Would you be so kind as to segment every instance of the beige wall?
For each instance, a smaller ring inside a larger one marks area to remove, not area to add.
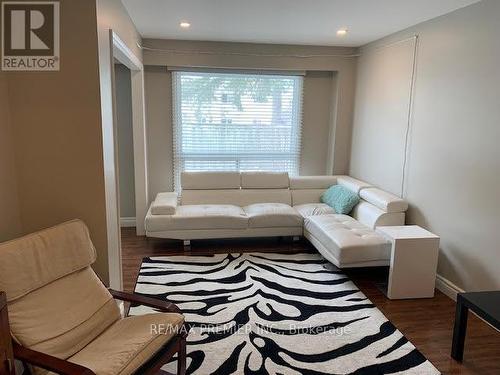
[[[147,126],[148,154],[149,196],[152,200],[159,191],[173,191],[173,148],[172,119],[172,88],[171,75],[164,66],[145,66],[145,95]]]
[[[409,140],[407,177],[405,194],[411,205],[408,215],[408,223],[417,223],[441,235],[441,248],[438,273],[464,290],[500,289],[499,259],[500,200],[497,193],[500,189],[500,148],[497,143],[500,138],[500,107],[497,102],[500,95],[500,46],[498,42],[500,1],[486,0],[398,33],[367,47],[371,48],[417,34],[420,40],[418,49],[412,125]],[[395,164],[372,164],[372,144],[385,145],[379,152],[398,157],[402,148],[401,127],[405,126],[403,121],[391,120],[391,126],[400,129],[386,133],[387,123],[378,133],[371,128],[375,125],[364,116],[370,103],[377,103],[383,97],[382,108],[407,106],[407,96],[383,95],[385,89],[398,86],[405,76],[399,73],[387,74],[387,66],[407,61],[408,57],[403,51],[405,46],[401,44],[401,56],[388,54],[385,59],[361,59],[358,88],[370,90],[358,96],[353,134],[351,174],[379,185],[389,187],[401,177],[401,169]],[[379,81],[382,76],[386,83],[382,88],[370,84]],[[365,162],[371,170],[361,166]],[[362,72],[371,72],[365,77]]]
[[[14,144],[8,99],[8,93],[7,74],[0,71],[0,214],[0,242],[17,237],[21,232],[21,227],[17,183],[15,169]]]
[[[98,251],[98,260],[94,267],[106,282],[108,275],[106,224],[100,115],[97,51],[96,42],[96,3],[73,0],[63,0],[61,4],[61,45],[60,72],[8,72],[10,110],[14,140],[20,218],[23,232],[27,233],[74,218],[82,218],[89,227],[93,241]]]
[[[110,182],[115,176],[114,134],[112,124],[112,107],[110,43],[100,36],[108,36],[109,28],[114,28],[131,49],[141,56],[136,43],[140,39],[133,25],[119,0],[99,0],[97,4],[93,1],[61,0],[61,69],[57,72],[16,72],[0,73],[0,95],[2,123],[0,129],[5,148],[1,147],[1,165],[2,189],[0,195],[0,207],[2,211],[1,238],[8,238],[40,229],[74,218],[82,218],[89,227],[93,241],[98,251],[98,259],[94,267],[105,282],[109,281],[109,269],[108,248],[119,245],[117,222],[116,184]],[[3,109],[7,87],[9,111]],[[16,217],[16,185],[19,199],[18,212]],[[13,214],[4,225],[5,211]],[[9,179],[14,176],[12,183],[4,183],[3,178]],[[98,51],[98,26],[100,38]],[[8,155],[13,155],[13,161],[8,159]],[[12,198],[9,203],[6,199],[7,195]],[[9,141],[9,129],[13,133]],[[9,145],[14,151],[9,153]]]
[[[182,53],[151,51],[144,50],[144,62],[147,66],[145,78],[147,118],[148,124],[149,175],[150,199],[158,192],[172,189],[172,140],[171,75],[165,66],[188,66],[245,69],[270,69],[307,71],[304,83],[303,134],[301,173],[305,175],[332,173],[345,173],[347,169],[351,130],[351,120],[354,87],[355,59],[351,57],[298,57],[298,55],[349,55],[355,53],[355,49],[349,48],[274,45],[238,43],[204,42],[195,42],[164,40],[144,40],[144,46],[179,51],[189,51],[193,53]],[[334,143],[331,158],[329,162],[329,145]],[[245,53],[252,56],[238,56],[231,52]],[[279,57],[261,56],[267,54],[284,55]],[[207,51],[211,54],[201,54],[192,51]]]
[[[354,126],[352,132],[352,150],[350,162],[350,170],[352,174],[360,176],[369,181],[379,181],[381,187],[390,192],[400,195],[402,183],[405,152],[406,131],[408,127],[408,119],[413,66],[415,39],[411,38],[399,43],[380,48],[365,49],[359,58],[358,63],[356,92],[355,97]]]

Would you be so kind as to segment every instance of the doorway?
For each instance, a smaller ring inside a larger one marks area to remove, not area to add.
[[[136,227],[135,183],[133,137],[132,107],[131,84],[131,72],[129,68],[115,59],[114,68],[115,94],[117,154],[118,170],[120,227]]]
[[[111,288],[119,289],[123,288],[121,244],[121,226],[135,227],[136,234],[140,236],[145,234],[144,221],[148,203],[146,152],[146,138],[144,98],[144,77],[143,66],[141,62],[113,30],[109,30],[109,35],[112,47],[110,56],[113,118],[114,167],[115,171],[113,191],[109,193],[113,197],[112,221],[118,224],[113,231],[113,246],[108,246],[109,275]]]

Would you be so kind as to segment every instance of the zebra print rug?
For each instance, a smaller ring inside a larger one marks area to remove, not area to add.
[[[358,289],[345,275],[318,254],[243,253],[208,256],[177,256],[144,258],[135,291],[142,294],[172,301],[181,308],[191,329],[188,339],[188,374],[368,374],[440,374],[437,370]],[[137,315],[150,312],[146,307],[131,307],[130,315]],[[175,362],[166,365],[165,370],[175,372]]]

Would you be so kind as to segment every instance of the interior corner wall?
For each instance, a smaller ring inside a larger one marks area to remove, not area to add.
[[[477,3],[395,34],[362,48],[361,53],[418,34],[419,38],[412,118],[409,139],[405,189],[405,197],[410,204],[406,223],[420,225],[438,234],[441,238],[438,272],[444,279],[467,291],[500,289],[500,275],[498,271],[500,234],[500,200],[497,193],[500,189],[500,146],[500,107],[497,102],[500,95],[500,45],[497,37],[500,33],[500,1],[484,0]],[[397,182],[401,180],[401,151],[404,147],[402,134],[406,125],[397,115],[399,109],[407,108],[408,96],[385,92],[399,87],[403,81],[398,69],[392,75],[388,67],[398,64],[405,66],[411,52],[400,45],[399,54],[383,54],[378,59],[362,58],[359,61],[350,173],[354,176],[397,192]],[[398,160],[397,164],[373,155],[377,152]],[[377,108],[384,109],[384,115],[377,114]],[[386,123],[380,123],[381,116],[387,116]]]
[[[72,0],[62,0],[60,12],[60,70],[53,72],[3,72],[7,78],[12,132],[20,216],[23,233],[29,233],[75,218],[80,218],[88,225],[93,242],[98,252],[98,259],[94,267],[105,282],[108,278],[107,241],[100,111],[95,2]]]
[[[142,43],[151,48],[191,51],[191,53],[175,53],[144,50],[146,104],[148,149],[149,195],[152,200],[158,192],[173,190],[172,122],[171,73],[166,66],[189,66],[236,69],[267,69],[299,71],[306,71],[304,82],[302,149],[300,173],[304,175],[310,175],[330,173],[341,174],[347,173],[351,132],[353,98],[354,94],[355,58],[334,56],[328,57],[298,58],[293,55],[351,55],[357,51],[351,48],[273,45],[242,43],[206,42],[146,39]],[[246,56],[233,55],[231,51],[250,54]],[[282,54],[282,57],[270,57],[265,54]],[[196,51],[210,51],[210,54],[201,54]],[[329,151],[334,162],[329,163]],[[332,142],[336,143],[330,148]]]
[[[0,242],[12,239],[21,234],[21,226],[17,182],[15,167],[14,142],[10,113],[8,94],[7,72],[0,72],[0,214]]]

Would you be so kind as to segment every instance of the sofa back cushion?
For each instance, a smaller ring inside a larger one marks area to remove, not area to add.
[[[222,189],[240,189],[240,172],[181,172],[181,186],[183,190],[199,190]]]
[[[320,189],[325,190],[331,186],[337,184],[337,176],[329,175],[322,176],[302,176],[290,177],[290,190],[303,190]]]
[[[372,185],[368,183],[354,178],[349,176],[342,175],[337,177],[337,182],[338,184],[343,186],[354,192],[358,193],[363,189],[370,187],[372,187]]]
[[[282,203],[290,205],[292,204],[291,194],[289,188],[289,180],[287,172],[240,172],[183,172],[181,176],[182,191],[181,196],[181,205],[187,205],[210,204],[230,204],[243,207],[244,206],[257,203]]]
[[[290,190],[286,189],[232,189],[228,190],[183,190],[181,198],[182,205],[213,204],[230,204],[242,207],[248,205],[256,203],[282,203],[291,205],[291,195]]]
[[[241,172],[241,189],[289,189],[289,177],[287,172]]]
[[[337,176],[324,175],[326,176],[302,176],[290,177],[290,187],[292,198],[292,202],[293,206],[310,203],[320,203],[320,199],[325,190],[337,183]]]
[[[401,225],[405,224],[405,212],[399,212],[389,213],[362,199],[359,204],[355,206],[352,212],[350,216],[351,216],[363,224],[373,229],[374,229],[378,226],[386,225],[388,226]]]
[[[366,201],[374,205],[382,210],[386,212],[392,213],[399,212],[405,212],[408,208],[408,203],[401,198],[395,195],[390,193],[374,187],[362,189],[359,193],[360,197]]]
[[[325,189],[300,189],[296,190],[291,190],[292,200],[292,205],[298,205],[312,203],[320,203],[321,201],[320,199],[322,194],[325,192]]]

